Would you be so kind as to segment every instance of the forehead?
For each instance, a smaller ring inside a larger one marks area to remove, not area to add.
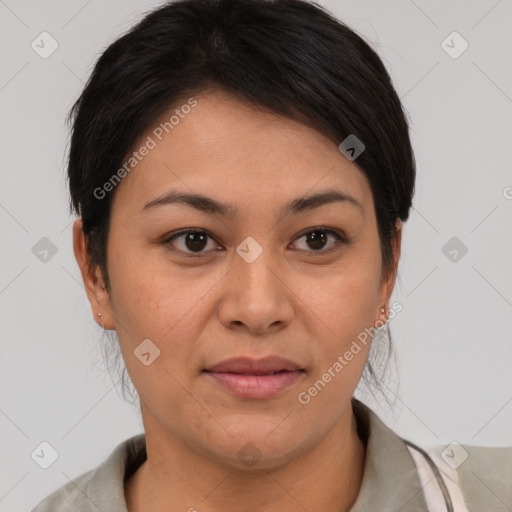
[[[114,200],[122,208],[142,209],[146,203],[160,196],[168,190],[177,190],[186,193],[214,196],[223,201],[242,206],[253,202],[258,205],[257,199],[274,197],[282,202],[295,197],[308,195],[317,191],[336,187],[357,199],[364,207],[371,197],[370,186],[360,169],[341,154],[336,144],[317,131],[293,120],[269,112],[265,112],[240,101],[223,91],[214,90],[195,95],[196,106],[186,109],[187,99],[175,105],[161,116],[133,147],[134,152],[146,145],[150,147],[118,186]]]

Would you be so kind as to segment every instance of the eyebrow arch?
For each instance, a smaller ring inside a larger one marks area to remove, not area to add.
[[[217,214],[226,217],[236,217],[237,213],[237,209],[230,205],[200,194],[194,194],[175,191],[171,191],[159,197],[146,203],[142,209],[144,211],[157,207],[174,204],[184,204],[189,205],[202,212],[212,214]],[[333,189],[329,189],[307,197],[299,197],[288,202],[282,209],[282,215],[304,212],[323,205],[335,202],[342,202],[351,204],[363,210],[362,204],[352,196],[345,192]]]

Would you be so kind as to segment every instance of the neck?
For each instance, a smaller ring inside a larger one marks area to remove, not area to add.
[[[240,510],[241,499],[255,512],[282,512],[304,510],[329,510],[339,512],[348,512],[356,500],[362,482],[366,452],[365,443],[358,437],[356,420],[350,405],[334,428],[316,445],[288,463],[270,470],[242,470],[222,465],[171,439],[145,419],[147,460],[125,484],[125,493],[129,512],[141,512],[148,509],[157,512],[161,511],[234,512]]]

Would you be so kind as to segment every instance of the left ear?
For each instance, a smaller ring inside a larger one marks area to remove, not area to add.
[[[393,263],[392,267],[382,281],[380,290],[378,310],[376,314],[377,318],[383,321],[387,321],[389,307],[388,303],[394,288],[397,273],[397,269],[401,251],[402,227],[402,221],[397,218],[396,225],[396,233],[392,240]],[[380,310],[384,307],[384,313]]]

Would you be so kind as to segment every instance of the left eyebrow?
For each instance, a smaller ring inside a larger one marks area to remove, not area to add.
[[[156,207],[174,204],[186,204],[202,212],[212,214],[217,214],[226,217],[236,217],[238,212],[236,208],[230,205],[200,194],[194,194],[175,191],[171,191],[163,195],[146,203],[142,209],[144,211]],[[298,213],[313,209],[334,202],[341,202],[351,204],[363,211],[363,206],[359,201],[349,194],[345,192],[333,189],[329,189],[307,197],[298,197],[286,203],[282,210],[281,215]]]

